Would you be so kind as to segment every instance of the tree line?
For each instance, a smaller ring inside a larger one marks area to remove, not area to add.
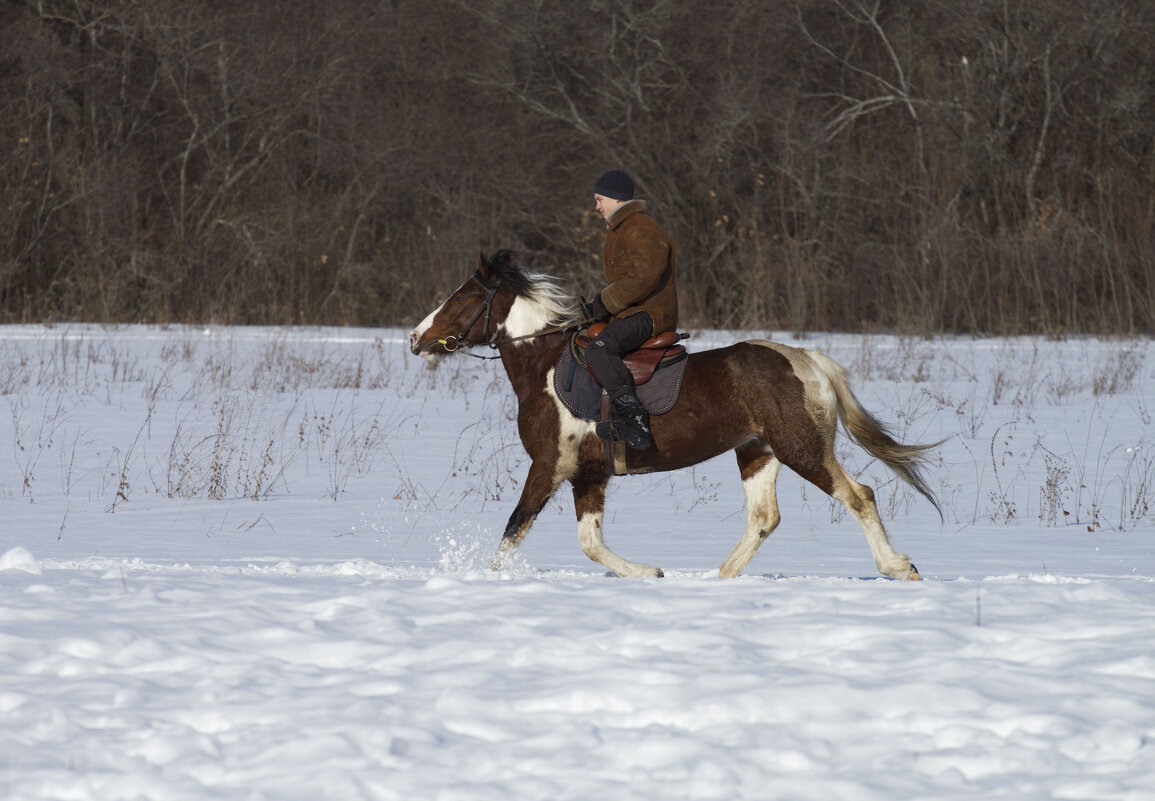
[[[606,168],[630,171],[652,214],[677,241],[684,324],[730,328],[1019,334],[1151,334],[1155,321],[1155,5],[1144,0],[778,0],[330,0],[0,0],[0,320],[399,325],[413,322],[468,274],[479,252],[512,246],[532,268],[558,275],[578,294],[598,288],[603,223],[593,210],[592,183]]]

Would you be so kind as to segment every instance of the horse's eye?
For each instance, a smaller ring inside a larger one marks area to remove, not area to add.
[[[468,295],[461,293],[455,296],[454,300],[459,303],[465,303],[468,299]]]

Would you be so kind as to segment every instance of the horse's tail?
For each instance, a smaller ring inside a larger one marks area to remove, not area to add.
[[[923,474],[923,468],[928,462],[928,453],[942,444],[943,440],[930,444],[904,444],[897,441],[886,428],[863,407],[852,391],[844,369],[836,362],[820,352],[810,350],[809,354],[818,368],[828,379],[836,395],[838,416],[851,439],[894,471],[902,479],[930,501],[942,519],[943,515],[940,505]]]

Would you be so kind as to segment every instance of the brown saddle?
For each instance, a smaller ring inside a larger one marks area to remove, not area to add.
[[[685,356],[686,352],[684,345],[677,344],[686,336],[674,331],[660,333],[642,343],[639,348],[626,354],[622,360],[633,376],[635,385],[642,385],[651,378],[660,365],[676,362]],[[585,347],[605,328],[606,323],[594,323],[586,330],[577,334],[573,340],[575,355],[582,366],[587,367],[584,356]]]

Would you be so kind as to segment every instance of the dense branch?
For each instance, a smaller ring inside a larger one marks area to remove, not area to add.
[[[509,246],[587,295],[599,280],[603,224],[590,205],[593,179],[612,166],[631,171],[653,214],[677,240],[683,317],[688,325],[991,332],[1155,332],[1155,60],[1155,5],[1127,0],[1014,4],[1001,0],[787,0],[787,4],[718,0],[706,14],[693,0],[534,0],[349,0],[207,4],[170,0],[7,0],[0,13],[0,322],[46,319],[401,324],[457,283],[475,251]]]

